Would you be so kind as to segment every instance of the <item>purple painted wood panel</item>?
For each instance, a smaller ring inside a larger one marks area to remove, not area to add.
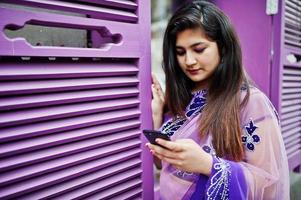
[[[0,181],[0,198],[43,199],[41,198],[65,199],[153,199],[153,184],[152,157],[145,146],[145,138],[141,137],[141,130],[151,128],[150,107],[151,94],[150,87],[150,2],[146,1],[113,1],[107,0],[95,2],[91,1],[75,1],[79,3],[63,1],[31,1],[6,1],[12,3],[67,11],[79,11],[85,14],[93,14],[92,18],[79,17],[57,14],[8,8],[0,8],[2,18],[0,26],[20,27],[27,23],[50,26],[80,28],[91,30],[108,31],[112,34],[121,34],[122,40],[117,44],[110,43],[100,49],[94,48],[38,47],[32,46],[23,39],[10,39],[1,32],[0,37]],[[122,14],[115,19],[116,13],[128,13],[136,15],[135,20],[128,20],[127,16]],[[31,57],[28,61],[21,60],[20,56]],[[104,10],[108,11],[113,10],[111,15],[104,15]],[[55,60],[50,60],[44,57],[62,57]],[[81,57],[75,61],[71,57]],[[93,3],[88,6],[85,2]]]
[[[6,26],[21,27],[28,23],[35,25],[41,25],[53,27],[61,27],[78,29],[89,30],[97,30],[102,34],[115,35],[116,37],[120,37],[120,41],[116,41],[116,44],[112,43],[107,44],[103,47],[99,48],[79,48],[32,46],[22,38],[11,39],[7,38],[3,32],[0,35],[0,44],[6,48],[0,48],[0,54],[8,56],[56,56],[60,57],[64,56],[79,57],[121,57],[138,58],[141,54],[140,42],[136,39],[140,37],[140,32],[132,30],[139,30],[138,24],[125,23],[78,17],[44,13],[23,11],[11,9],[1,8],[0,13],[1,16],[7,16],[0,20],[0,28],[3,30]]]
[[[279,64],[279,82],[275,85],[279,85],[278,94],[279,98],[278,102],[278,106],[280,113],[282,130],[289,160],[289,168],[292,170],[301,165],[301,99],[301,34],[300,36],[301,18],[300,13],[301,5],[298,1],[290,0],[286,0],[281,3],[279,18],[281,17],[281,23],[277,23],[277,29],[280,30],[279,40],[275,42],[279,50],[279,59],[277,64]]]
[[[74,2],[67,1],[61,0],[21,0],[23,1],[17,0],[2,0],[2,2],[13,3],[20,5],[30,6],[34,7],[50,9],[55,10],[60,10],[77,13],[81,13],[90,15],[94,15],[97,18],[110,20],[114,21],[137,22],[138,18],[135,12],[134,12],[137,8],[137,4],[131,1],[126,1],[128,0],[123,1],[101,0],[102,1],[85,0]],[[111,9],[112,5],[113,7],[122,8],[120,9]],[[95,5],[91,4],[87,4],[87,2],[97,4]],[[103,7],[98,5],[104,5],[110,7]],[[128,11],[129,8],[132,11]]]
[[[250,76],[262,91],[266,93],[269,97],[270,93],[271,63],[271,55],[272,35],[273,31],[272,26],[272,17],[265,14],[266,5],[266,1],[258,0],[249,1],[233,0],[224,1],[222,0],[214,0],[213,2],[227,14],[231,20],[238,34],[241,43],[243,54],[243,63],[246,69]]]

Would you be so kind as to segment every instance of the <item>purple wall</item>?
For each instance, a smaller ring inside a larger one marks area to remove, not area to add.
[[[270,57],[272,38],[272,34],[273,30],[272,25],[272,17],[265,14],[265,7],[266,1],[260,0],[245,1],[237,0],[214,0],[213,2],[227,14],[231,20],[237,32],[240,39],[243,53],[243,63],[247,71],[252,79],[256,83],[259,88],[269,96],[270,94],[271,63],[271,55]]]

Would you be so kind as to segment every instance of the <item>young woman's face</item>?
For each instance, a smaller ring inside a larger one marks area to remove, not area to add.
[[[210,83],[210,78],[220,62],[220,58],[218,50],[218,47],[216,42],[210,40],[200,28],[194,29],[187,29],[177,34],[176,43],[176,53],[178,62],[181,68],[186,75],[196,84],[194,90],[203,89],[208,87]]]

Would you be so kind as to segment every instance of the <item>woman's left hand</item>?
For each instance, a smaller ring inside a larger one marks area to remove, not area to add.
[[[153,145],[149,143],[146,144],[150,149],[151,153],[156,156],[160,159],[169,163],[177,168],[177,169],[188,172],[200,173],[209,176],[211,172],[212,162],[212,156],[204,151],[198,144],[191,139],[182,139],[174,141],[169,141],[157,138],[156,142],[166,148],[163,148],[157,145]]]

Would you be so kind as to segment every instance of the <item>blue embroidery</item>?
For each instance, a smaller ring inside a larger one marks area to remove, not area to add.
[[[210,180],[210,184],[206,193],[207,197],[207,199],[214,200],[216,199],[227,200],[229,199],[229,186],[231,174],[231,171],[230,164],[223,160],[216,157],[217,161],[213,166],[213,167],[216,171]]]
[[[202,147],[205,152],[210,154],[211,151],[211,147],[207,145],[205,145]]]
[[[213,167],[214,171],[211,178],[210,179],[208,188],[206,194],[208,200],[228,200],[229,198],[229,192],[231,173],[231,167],[229,163],[222,159],[216,156],[216,154],[215,150],[212,146],[212,144],[207,144],[202,146],[202,149],[206,152],[212,155],[212,156],[216,162],[214,162]]]
[[[253,151],[255,149],[255,145],[253,144],[256,144],[260,142],[260,138],[256,133],[255,131],[258,127],[254,125],[254,123],[251,119],[248,125],[249,126],[245,126],[246,131],[242,137],[242,143],[246,145],[247,149]]]
[[[162,127],[162,132],[166,134],[170,137],[171,136],[189,119],[195,116],[201,112],[204,107],[206,103],[206,100],[207,90],[201,90],[194,94],[194,95],[190,103],[187,107],[186,110],[185,117],[177,117],[173,122],[173,119],[168,120]]]

